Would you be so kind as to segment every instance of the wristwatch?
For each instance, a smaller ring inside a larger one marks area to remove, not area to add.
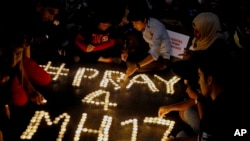
[[[199,104],[197,103],[201,102],[201,96],[198,96],[195,100],[195,104]]]
[[[199,102],[197,97],[195,100],[195,104],[198,104]]]

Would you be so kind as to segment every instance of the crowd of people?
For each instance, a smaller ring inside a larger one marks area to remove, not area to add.
[[[193,28],[193,34],[189,34],[193,38],[183,54],[183,59],[179,61],[172,61],[172,52],[170,38],[167,32],[168,25],[161,20],[162,14],[158,15],[163,2],[167,9],[177,4],[182,5],[186,4],[180,0],[164,1],[159,2],[147,0],[129,1],[115,1],[59,0],[27,0],[23,1],[13,0],[2,4],[15,12],[8,15],[2,14],[4,20],[1,24],[1,32],[0,65],[0,141],[5,141],[11,138],[8,133],[7,123],[11,118],[11,108],[22,107],[30,103],[42,105],[44,101],[44,95],[39,92],[39,88],[48,86],[51,82],[50,75],[38,65],[53,60],[59,60],[71,63],[113,63],[117,65],[125,64],[127,68],[124,72],[127,78],[136,73],[170,69],[185,82],[187,97],[183,102],[159,107],[158,116],[164,118],[164,116],[173,111],[179,111],[180,118],[191,127],[195,132],[180,131],[173,140],[197,140],[208,141],[223,140],[234,135],[235,129],[248,129],[244,123],[247,119],[246,113],[247,101],[246,97],[249,92],[248,73],[250,38],[250,9],[246,0],[241,0],[234,7],[238,15],[230,21],[230,12],[218,12],[219,7],[224,6],[229,9],[228,3],[218,2],[217,7],[210,4],[214,1],[198,1],[193,5],[187,8],[180,7],[181,10],[191,9],[192,14],[188,13],[190,20],[185,28]],[[227,120],[232,121],[229,127]],[[177,19],[183,16],[178,15]]]

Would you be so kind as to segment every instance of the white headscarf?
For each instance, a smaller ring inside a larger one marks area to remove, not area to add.
[[[224,34],[223,36],[222,31],[220,21],[217,15],[211,12],[205,12],[198,14],[194,19],[192,23],[201,35],[201,38],[199,39],[194,38],[192,42],[192,47],[193,45],[194,50],[205,50],[218,38],[223,38],[224,40]]]

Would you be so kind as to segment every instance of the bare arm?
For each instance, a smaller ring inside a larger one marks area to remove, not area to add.
[[[29,45],[25,47],[24,50],[23,55],[26,57],[30,58],[31,54],[30,49],[30,45]]]
[[[140,66],[141,67],[145,66],[149,64],[154,61],[155,61],[151,55],[148,55],[147,57],[142,60],[142,61],[138,63]]]
[[[182,111],[187,109],[193,106],[195,106],[195,100],[193,99],[188,99],[188,100],[174,104],[165,106],[161,106],[158,111],[158,115],[159,117],[163,117],[167,114],[172,111]]]
[[[202,118],[203,114],[203,107],[202,102],[197,101],[198,115],[199,113],[200,120]]]

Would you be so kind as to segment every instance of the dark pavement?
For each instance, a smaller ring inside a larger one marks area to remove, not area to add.
[[[38,141],[54,141],[58,140],[67,141],[90,141],[101,140],[101,133],[103,133],[103,140],[107,139],[110,141],[129,141],[132,137],[132,131],[135,139],[139,141],[160,141],[164,135],[168,137],[177,133],[179,129],[183,127],[176,113],[170,113],[163,121],[167,122],[164,125],[156,123],[162,121],[157,118],[158,108],[162,105],[166,105],[174,103],[183,99],[186,95],[183,90],[183,86],[182,81],[175,77],[169,69],[160,71],[145,73],[136,73],[129,78],[120,80],[119,77],[123,76],[126,69],[125,64],[118,65],[116,64],[103,64],[99,63],[93,64],[69,64],[62,62],[51,62],[50,68],[48,64],[40,64],[46,67],[48,72],[55,72],[51,74],[52,78],[59,77],[45,88],[38,88],[44,95],[47,100],[46,104],[42,106],[34,106],[23,112],[19,109],[15,109],[17,114],[12,134],[16,139]],[[84,76],[78,79],[80,86],[73,86],[72,83],[78,81],[73,79],[78,75]],[[81,127],[89,130],[86,132],[80,131]],[[145,119],[156,119],[151,123]],[[174,127],[167,126],[171,123]],[[106,116],[109,121],[104,120]],[[65,72],[65,76],[60,74]],[[122,126],[121,123],[127,123]],[[165,82],[169,81],[169,85]],[[57,73],[59,69],[61,72]],[[30,127],[36,128],[27,128]]]

